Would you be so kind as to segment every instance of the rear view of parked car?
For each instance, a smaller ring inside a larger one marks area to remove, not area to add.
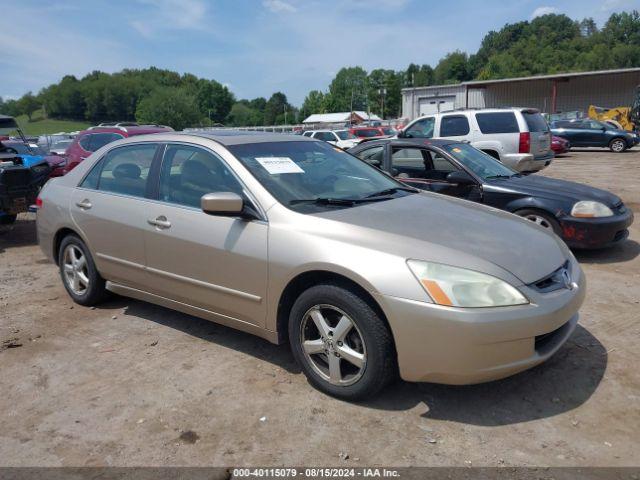
[[[163,133],[121,140],[100,149],[67,175],[49,181],[41,192],[37,217],[38,238],[44,253],[58,265],[63,284],[73,300],[82,305],[96,305],[109,291],[169,307],[264,337],[275,343],[289,342],[295,359],[311,383],[328,394],[350,400],[374,396],[399,373],[404,380],[464,384],[503,378],[543,362],[560,349],[575,329],[586,286],[581,267],[563,242],[552,233],[516,216],[477,204],[413,189],[333,145],[300,136],[243,132],[197,133],[189,134]]]
[[[573,147],[601,147],[608,148],[613,152],[620,153],[636,145],[638,137],[635,133],[618,129],[606,123],[590,119],[568,120],[560,120],[552,122],[551,127],[551,131],[554,136],[563,138],[570,142]]]
[[[319,140],[327,142],[343,149],[348,149],[358,144],[360,140],[347,130],[314,130],[316,131],[305,132],[304,135]]]
[[[554,156],[551,146],[551,136],[547,123],[538,110],[522,108],[503,109],[462,110],[440,113],[425,116],[415,120],[409,124],[398,134],[398,138],[443,138],[469,142],[475,147],[494,157],[517,172],[533,172],[541,170],[550,164]]]

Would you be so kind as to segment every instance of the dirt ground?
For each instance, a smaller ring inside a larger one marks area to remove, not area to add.
[[[212,323],[138,301],[117,298],[94,310],[74,305],[64,291],[55,266],[47,262],[36,243],[34,216],[25,214],[12,229],[0,230],[0,466],[314,465],[359,466],[456,465],[637,466],[640,449],[640,372],[638,360],[640,331],[640,220],[633,226],[629,241],[610,250],[577,254],[590,282],[578,329],[561,351],[540,367],[499,382],[467,387],[398,383],[388,388],[378,400],[357,405],[331,399],[310,387],[286,348]],[[575,152],[555,160],[543,175],[583,182],[614,191],[634,210],[640,213],[640,151],[614,155],[605,151]]]

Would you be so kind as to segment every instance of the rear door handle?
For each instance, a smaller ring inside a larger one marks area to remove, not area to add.
[[[92,206],[92,204],[89,199],[85,199],[79,202],[76,202],[76,206],[84,210],[87,210],[91,208]]]
[[[171,227],[171,222],[169,222],[165,216],[159,216],[154,219],[148,219],[147,221],[149,224],[154,226],[160,229],[167,229]]]

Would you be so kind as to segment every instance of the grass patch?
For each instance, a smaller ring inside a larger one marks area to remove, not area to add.
[[[36,136],[46,134],[51,134],[61,132],[68,132],[87,129],[92,124],[82,121],[48,119],[44,119],[42,110],[37,110],[32,116],[32,120],[30,123],[26,115],[21,115],[15,118],[17,122],[26,136]]]

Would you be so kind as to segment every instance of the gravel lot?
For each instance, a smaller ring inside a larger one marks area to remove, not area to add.
[[[381,398],[367,404],[348,404],[322,395],[309,386],[286,348],[212,323],[138,301],[117,298],[94,310],[74,305],[64,291],[55,266],[47,262],[37,246],[33,215],[22,216],[13,228],[0,230],[0,464],[7,466],[190,465],[314,465],[371,466],[444,465],[637,466],[640,449],[640,371],[638,364],[640,288],[640,220],[633,226],[629,241],[612,249],[578,254],[590,284],[578,329],[565,347],[546,364],[506,380],[483,385],[464,387],[398,383],[387,389]],[[640,213],[640,151],[616,155],[605,151],[581,151],[559,158],[542,174],[582,182],[614,191],[635,211]]]

